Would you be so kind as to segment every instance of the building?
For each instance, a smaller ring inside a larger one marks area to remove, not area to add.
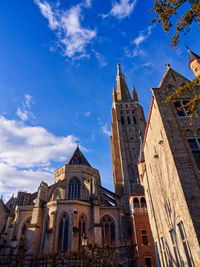
[[[200,175],[200,119],[199,115],[194,116],[192,123],[185,108],[180,108],[190,100],[192,96],[192,92],[185,92],[184,96],[177,97],[177,101],[170,103],[165,103],[166,97],[173,93],[174,90],[185,84],[188,80],[171,68],[168,63],[167,69],[158,87],[151,89],[153,94],[151,104],[142,150],[144,158],[139,161],[138,166],[140,179],[145,189],[149,218],[152,232],[157,254],[159,257],[161,266],[200,266]],[[189,50],[190,67],[196,76],[199,74],[200,66],[200,61],[199,56]]]
[[[120,263],[129,262],[129,266],[132,266],[138,256],[134,248],[133,229],[133,223],[128,200],[131,194],[137,194],[142,187],[139,183],[137,164],[141,143],[141,139],[144,135],[145,131],[146,123],[142,107],[139,104],[137,94],[133,86],[133,98],[131,97],[121,70],[119,64],[117,67],[117,91],[113,90],[112,119],[112,127],[111,145],[113,169],[114,192],[109,191],[101,185],[101,179],[98,171],[91,166],[78,147],[68,161],[61,167],[55,171],[55,182],[51,186],[42,181],[36,193],[19,192],[17,197],[12,197],[5,205],[1,199],[0,206],[2,216],[0,221],[2,254],[7,254],[11,252],[7,249],[12,247],[13,253],[17,255],[20,247],[24,246],[26,255],[30,255],[36,257],[39,255],[46,255],[56,253],[69,255],[71,253],[77,253],[82,251],[83,245],[87,243],[87,247],[90,247],[90,254],[96,254],[95,249],[100,249],[104,254],[107,253],[108,262],[113,266],[118,266],[116,262]],[[144,226],[148,220],[148,215],[145,215]],[[138,234],[136,231],[134,237]]]

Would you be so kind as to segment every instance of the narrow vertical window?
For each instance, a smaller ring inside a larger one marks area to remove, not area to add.
[[[138,123],[136,121],[136,117],[134,115],[133,118],[134,124]]]
[[[145,198],[141,198],[141,207],[146,207],[146,202]]]
[[[145,267],[152,267],[151,260],[151,258],[149,257],[145,257]]]
[[[127,118],[128,124],[131,124],[130,117],[128,115]]]
[[[182,242],[186,257],[187,261],[189,267],[192,267],[192,259],[190,255],[189,248],[187,240],[187,238],[184,227],[182,220],[178,225],[178,227],[180,235]]]
[[[199,169],[200,169],[200,139],[195,138],[191,138],[189,139],[188,140],[189,144],[193,154],[194,158]]]
[[[124,125],[124,118],[125,117],[121,116],[121,124]]]
[[[176,260],[176,266],[180,267],[178,266],[180,266],[179,263],[177,251],[176,244],[176,234],[174,229],[172,229],[169,231],[172,244],[174,252],[174,253]]]
[[[139,206],[139,202],[138,198],[134,198],[133,202],[134,204],[134,208],[138,208]]]
[[[59,225],[58,242],[58,251],[60,252],[67,251],[68,247],[68,227],[69,223],[68,218],[66,214],[64,214],[61,219]]]
[[[146,230],[141,230],[142,240],[142,244],[144,245],[148,245],[148,239],[147,230],[145,229]]]
[[[79,220],[79,246],[83,245],[82,244],[82,238],[85,234],[86,237],[86,220],[85,216],[82,215]]]

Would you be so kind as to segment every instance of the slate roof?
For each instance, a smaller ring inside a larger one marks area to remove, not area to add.
[[[200,58],[200,57],[189,49],[188,48],[189,58],[189,64],[195,59],[196,59]]]
[[[85,165],[91,167],[91,166],[80,150],[79,146],[78,145],[75,151],[66,163],[66,165]]]

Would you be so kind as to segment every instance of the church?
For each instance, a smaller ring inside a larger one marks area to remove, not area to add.
[[[78,146],[66,163],[55,171],[55,182],[50,186],[42,180],[36,193],[19,192],[17,197],[13,197],[5,204],[0,199],[0,258],[2,263],[6,262],[4,266],[8,266],[6,261],[9,255],[17,256],[23,246],[23,260],[29,258],[34,259],[48,255],[58,255],[65,256],[64,266],[70,266],[69,256],[81,254],[80,264],[71,266],[136,266],[141,267],[164,266],[200,266],[200,176],[199,172],[200,148],[200,120],[198,114],[194,117],[192,125],[186,109],[177,109],[192,97],[190,93],[172,103],[164,103],[164,99],[176,89],[186,83],[187,79],[167,65],[167,69],[158,87],[152,89],[152,101],[147,123],[134,86],[131,95],[119,64],[117,64],[117,86],[113,88],[111,135],[110,139],[113,174],[114,193],[101,185],[101,178],[98,170],[92,167],[83,154]],[[190,66],[197,77],[200,72],[200,57],[189,50]]]

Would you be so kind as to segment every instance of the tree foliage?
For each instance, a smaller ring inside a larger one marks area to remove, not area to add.
[[[190,117],[192,119],[199,110],[198,109],[200,101],[200,76],[198,76],[190,82],[190,81],[188,82],[184,85],[180,87],[165,100],[166,103],[169,102],[173,101],[174,103],[177,99],[177,98],[183,95],[187,92],[191,92],[190,93],[192,97],[187,103],[180,108],[177,109],[180,110],[183,108],[184,108]]]
[[[161,23],[164,30],[168,35],[170,33],[169,32],[174,24],[176,24],[175,31],[171,39],[171,46],[175,48],[176,48],[179,42],[181,33],[185,34],[189,31],[192,24],[194,22],[198,23],[199,26],[200,24],[200,1],[198,0],[154,0],[154,7],[150,10],[156,12],[156,16],[152,21],[152,23],[157,22],[157,23]],[[178,12],[182,14],[178,16]]]

